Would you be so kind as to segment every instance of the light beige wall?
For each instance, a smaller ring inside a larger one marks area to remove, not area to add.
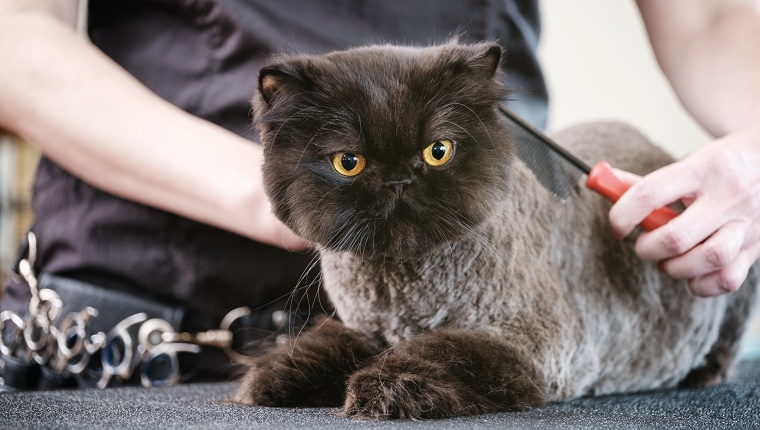
[[[550,94],[549,130],[555,129],[582,121],[597,119],[623,120],[641,129],[662,147],[679,157],[693,151],[709,141],[709,135],[685,112],[661,72],[652,52],[634,0],[541,0],[542,24],[542,36],[539,54],[547,77]]]

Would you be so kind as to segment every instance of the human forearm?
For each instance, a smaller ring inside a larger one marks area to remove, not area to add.
[[[259,147],[231,133],[188,114],[157,97],[117,65],[87,42],[78,39],[72,31],[54,17],[42,12],[0,14],[0,83],[0,126],[29,140],[60,165],[92,185],[125,198],[163,209],[242,234],[264,242],[294,246],[293,238],[271,217],[260,179],[261,151]]]
[[[760,124],[760,5],[753,1],[699,0],[637,0],[655,53],[660,65],[683,104],[708,131],[717,136],[722,136],[735,131]]]
[[[645,176],[631,187],[610,210],[610,222],[617,235],[625,236],[650,213],[658,208],[680,200],[688,207],[683,213],[660,228],[640,235],[636,242],[636,252],[643,260],[658,261],[659,268],[674,278],[688,280],[692,292],[703,297],[734,291],[744,282],[750,268],[760,257],[760,49],[760,19],[757,3],[720,0],[638,0],[639,5],[660,64],[687,109],[711,132],[719,138],[685,158]]]

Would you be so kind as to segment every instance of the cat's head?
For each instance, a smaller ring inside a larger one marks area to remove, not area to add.
[[[276,215],[299,235],[333,250],[355,252],[363,256],[408,258],[469,233],[485,219],[508,191],[510,165],[514,152],[496,108],[507,96],[499,75],[502,47],[492,43],[465,45],[454,43],[426,48],[372,46],[317,56],[284,57],[259,72],[259,91],[254,100],[254,117],[265,151],[264,182]]]

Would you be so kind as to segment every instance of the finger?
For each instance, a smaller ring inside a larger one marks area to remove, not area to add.
[[[615,168],[612,168],[613,172],[621,181],[629,186],[631,186],[640,180],[641,180],[642,176],[629,172]],[[680,199],[682,204],[686,207],[690,206],[694,201],[694,197],[690,196],[685,196]]]
[[[737,257],[731,264],[719,270],[703,276],[695,278],[689,281],[689,287],[693,294],[702,297],[709,297],[732,292],[738,290],[746,278],[750,267],[754,259],[748,258],[748,253],[743,251]]]
[[[643,178],[639,175],[622,170],[613,167],[613,174],[626,184],[631,186]]]
[[[685,197],[690,197],[696,193],[698,181],[694,180],[694,174],[688,163],[682,162],[672,164],[649,174],[633,184],[629,190],[621,196],[619,200],[613,205],[609,213],[609,219],[613,230],[621,237],[627,236],[648,215],[655,210],[668,205]]]
[[[689,281],[690,288],[695,295],[704,296],[711,296],[720,294],[738,289],[745,280],[750,268],[760,257],[760,225],[757,221],[748,229],[742,249],[732,263],[724,268],[704,276],[695,278]]]
[[[724,221],[723,214],[718,212],[703,200],[697,200],[681,214],[666,224],[650,232],[644,233],[638,238],[634,248],[640,258],[646,261],[655,261],[666,260],[684,254],[705,240],[723,226]]]
[[[740,222],[731,222],[722,227],[705,241],[684,254],[663,262],[662,266],[667,274],[676,279],[690,279],[699,277],[709,274],[726,267],[736,259],[744,243],[747,225]]]

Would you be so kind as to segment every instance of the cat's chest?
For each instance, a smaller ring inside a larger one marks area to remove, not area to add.
[[[505,302],[494,297],[496,290],[492,288],[494,263],[479,253],[461,253],[455,262],[445,255],[419,262],[400,264],[370,264],[353,255],[323,252],[322,259],[324,286],[331,298],[341,319],[347,326],[373,336],[382,338],[392,344],[412,337],[422,332],[442,326],[464,328],[486,324],[494,312],[499,313],[493,304]],[[485,267],[490,268],[487,277],[483,272]]]

